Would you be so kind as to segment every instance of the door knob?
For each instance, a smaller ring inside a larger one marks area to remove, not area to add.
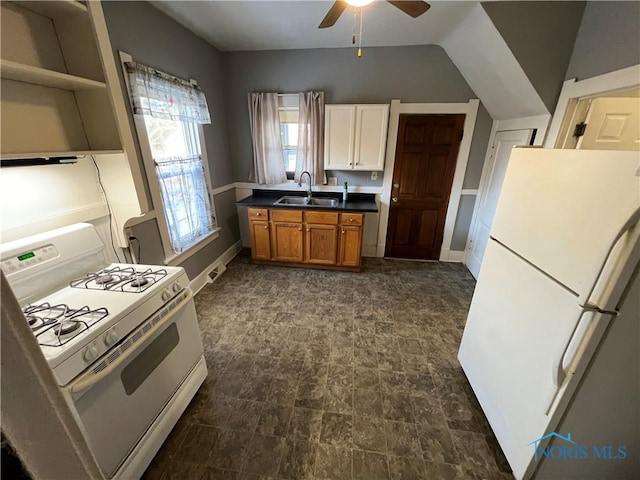
[[[398,188],[401,186],[397,183],[394,183],[393,186],[394,188]]]
[[[392,202],[396,203],[398,202],[398,198],[396,197],[392,197]]]

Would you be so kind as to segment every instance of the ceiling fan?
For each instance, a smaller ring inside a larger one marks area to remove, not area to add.
[[[372,0],[339,0],[334,2],[334,3],[326,15],[319,26],[320,29],[331,27],[335,24],[341,15],[348,6],[363,7],[374,1]],[[430,8],[430,4],[421,0],[397,1],[387,0],[387,2],[414,18],[418,17],[424,13]]]

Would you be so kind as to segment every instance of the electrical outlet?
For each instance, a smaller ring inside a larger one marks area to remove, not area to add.
[[[331,186],[337,186],[337,177],[328,177],[328,185]]]
[[[378,178],[378,173],[377,171],[373,171],[372,173],[371,171],[371,180],[377,180]]]

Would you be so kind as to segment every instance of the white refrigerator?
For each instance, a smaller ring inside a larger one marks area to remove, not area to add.
[[[516,148],[512,153],[459,350],[458,358],[516,478],[640,478],[640,289],[638,269],[640,257],[640,153]],[[616,449],[622,445],[626,458]]]

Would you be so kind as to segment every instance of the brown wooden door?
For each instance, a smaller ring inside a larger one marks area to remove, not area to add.
[[[387,234],[385,255],[393,257],[438,260],[443,238],[445,220],[464,123],[464,115],[400,115]]]

